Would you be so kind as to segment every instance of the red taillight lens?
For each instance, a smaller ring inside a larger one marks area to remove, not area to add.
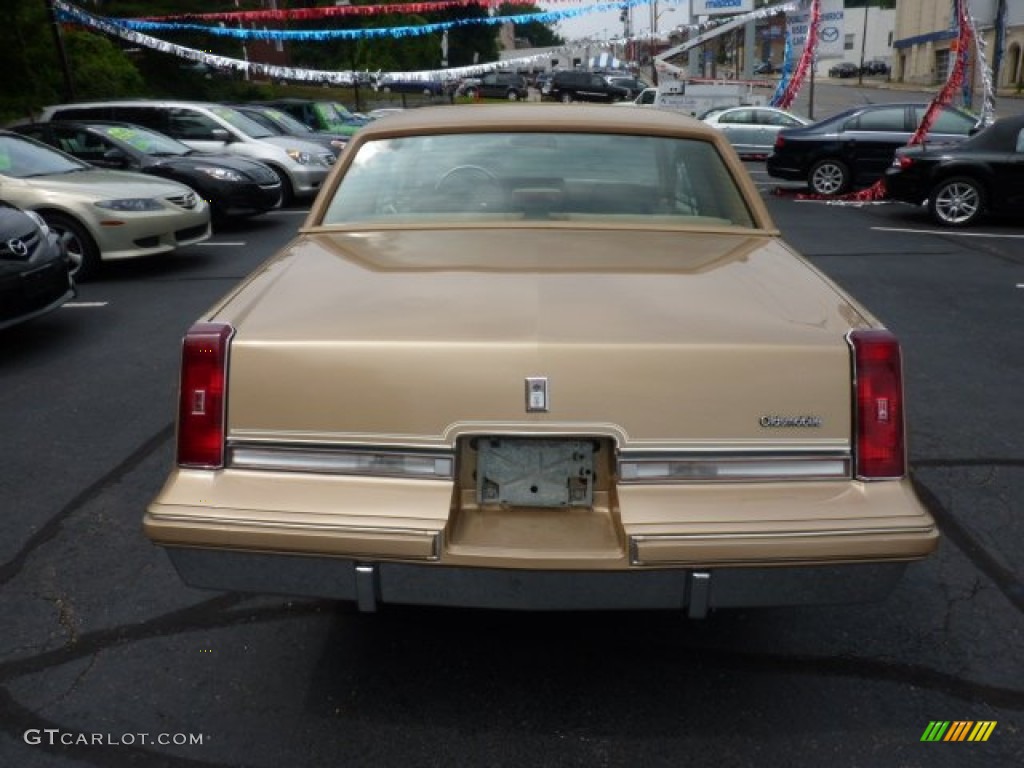
[[[785,141],[781,133],[777,134],[774,143],[774,149],[780,149],[784,146]]]
[[[897,156],[894,160],[894,164],[902,170],[908,169],[914,164],[914,160],[912,158],[904,156]]]
[[[225,392],[228,349],[234,330],[230,325],[217,323],[199,323],[188,330],[183,342],[180,389],[179,398],[177,462],[182,466],[214,469],[224,467]]]
[[[859,479],[882,479],[903,477],[906,472],[901,354],[899,344],[894,335],[884,330],[856,330],[849,333],[849,342],[853,350],[856,442],[855,447],[856,474]]]

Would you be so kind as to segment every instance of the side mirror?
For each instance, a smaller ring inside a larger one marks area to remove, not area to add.
[[[222,128],[216,128],[211,131],[211,139],[217,141],[221,141],[225,143],[230,143],[232,136],[228,131]]]
[[[124,168],[130,166],[130,158],[124,152],[116,148],[112,148],[103,153],[101,160],[103,165],[115,168]]]

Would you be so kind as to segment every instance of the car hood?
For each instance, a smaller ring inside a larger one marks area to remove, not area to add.
[[[741,444],[766,438],[758,419],[777,413],[820,417],[826,426],[815,431],[814,440],[847,441],[851,408],[849,356],[844,334],[873,321],[822,276],[774,237],[763,235],[632,231],[524,230],[316,233],[301,237],[259,271],[209,317],[236,326],[231,355],[229,429],[233,438],[358,442],[370,434],[425,444],[446,444],[461,430],[522,421],[524,377],[545,376],[552,380],[552,421],[605,425],[624,444],[687,434],[695,442]]]
[[[21,180],[28,186],[49,194],[59,195],[64,194],[101,199],[131,198],[138,197],[145,198],[175,196],[192,191],[187,187],[175,182],[156,178],[152,176],[125,171],[110,171],[97,169],[65,174],[32,177]]]
[[[150,157],[154,165],[158,165],[186,169],[193,169],[199,166],[215,166],[227,168],[246,174],[250,174],[261,171],[266,172],[267,168],[264,164],[244,157],[219,154],[193,153],[185,156],[169,157]]]
[[[263,141],[274,144],[284,149],[294,149],[318,156],[324,153],[324,147],[314,142],[286,135],[276,135],[259,139]]]

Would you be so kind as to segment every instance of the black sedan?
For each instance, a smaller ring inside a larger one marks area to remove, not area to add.
[[[274,171],[259,161],[233,155],[201,153],[166,135],[133,124],[105,121],[54,121],[15,126],[12,130],[39,140],[97,167],[128,170],[150,174],[173,180],[189,186],[209,202],[214,218],[249,216],[266,212],[280,205],[282,191],[280,181]]]
[[[772,154],[766,159],[766,170],[770,176],[791,181],[805,181],[813,193],[825,196],[845,193],[855,186],[868,185],[882,177],[891,163],[896,150],[908,144],[929,106],[924,103],[885,103],[859,106],[807,126],[782,130],[777,134]],[[977,117],[949,106],[941,108],[927,136],[928,143],[952,143],[964,141],[976,128]]]
[[[959,227],[971,225],[987,212],[1024,214],[1024,114],[1001,119],[957,146],[917,146],[898,150],[885,178],[887,198],[917,205],[927,201],[931,217],[941,225]]]
[[[832,78],[839,78],[843,79],[857,76],[860,72],[860,68],[855,64],[851,62],[843,62],[834,66],[829,69],[828,76]]]
[[[23,322],[58,308],[76,294],[70,273],[70,264],[65,247],[56,232],[50,230],[39,215],[0,203],[0,329]]]

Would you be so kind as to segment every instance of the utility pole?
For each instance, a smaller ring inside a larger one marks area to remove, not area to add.
[[[74,101],[74,88],[68,59],[64,44],[59,21],[52,0],[45,0],[49,20],[53,34],[55,45],[58,55],[63,75],[64,85],[64,101]]]
[[[865,0],[863,11],[864,15],[862,32],[860,58],[860,63],[858,71],[858,86],[863,85],[863,80],[866,45],[866,40],[868,28],[868,2]]]

